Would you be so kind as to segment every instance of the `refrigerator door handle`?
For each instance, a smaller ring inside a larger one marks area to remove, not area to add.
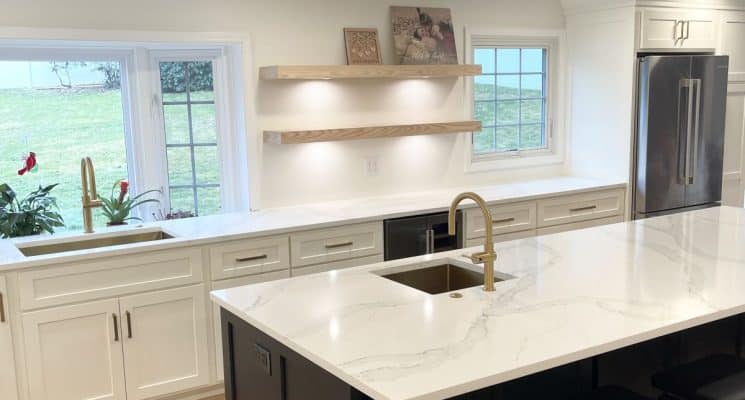
[[[679,81],[677,105],[678,110],[677,115],[678,150],[678,178],[681,184],[686,184],[687,180],[688,163],[688,144],[690,133],[690,124],[688,123],[690,99],[690,95],[686,96],[686,100],[684,104],[683,99],[684,95],[689,91],[690,81],[689,79],[682,79]],[[680,142],[684,141],[685,145],[681,148]],[[683,139],[683,135],[685,135],[685,139]]]
[[[683,184],[687,185],[692,184],[693,179],[691,170],[693,166],[693,156],[691,151],[693,144],[693,126],[694,118],[693,111],[694,103],[693,105],[694,79],[682,79],[680,82],[679,88],[685,88],[687,92],[686,109],[685,147],[685,152],[683,160]]]
[[[687,184],[694,184],[695,172],[697,163],[698,155],[699,132],[700,118],[701,92],[702,79],[691,79],[691,92],[695,92],[695,104],[693,105],[694,109],[693,115],[689,118],[693,118],[693,127],[692,150],[690,153],[690,164],[687,164],[688,171],[687,174],[688,179]],[[693,99],[688,101],[693,103]]]

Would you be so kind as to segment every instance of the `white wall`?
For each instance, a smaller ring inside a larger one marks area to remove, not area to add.
[[[467,119],[463,80],[357,81],[259,82],[249,79],[249,93],[254,96],[256,113],[248,141],[258,146],[260,159],[254,164],[260,168],[254,175],[254,186],[260,194],[252,199],[253,206],[269,207],[370,195],[382,195],[405,191],[474,185],[561,174],[562,166],[472,174],[464,173],[464,150],[467,145],[465,134],[285,146],[263,145],[259,132],[265,129],[306,129]],[[253,52],[247,74],[255,78],[259,66],[277,64],[344,64],[345,60],[342,27],[376,27],[379,31],[385,63],[393,63],[389,16],[389,5],[414,5],[452,8],[461,59],[463,63],[463,28],[485,28],[562,29],[565,23],[559,0],[460,0],[456,2],[441,0],[274,0],[156,0],[101,1],[83,0],[3,0],[0,26],[129,30],[211,31],[248,33],[251,37]],[[377,157],[380,172],[374,177],[365,176],[363,166],[365,157]]]

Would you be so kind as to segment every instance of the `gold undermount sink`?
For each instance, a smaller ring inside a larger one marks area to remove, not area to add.
[[[373,272],[382,277],[398,283],[433,295],[455,291],[484,285],[484,275],[481,267],[451,258],[445,258],[401,267],[397,267]],[[515,278],[514,276],[495,271],[494,283]]]
[[[88,237],[76,238],[68,240],[62,239],[53,243],[46,242],[38,243],[18,243],[17,246],[20,252],[28,257],[68,252],[73,251],[99,248],[122,245],[163,240],[173,238],[173,236],[160,230],[143,231],[108,234],[96,237]]]

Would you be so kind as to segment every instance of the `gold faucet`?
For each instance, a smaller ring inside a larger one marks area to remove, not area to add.
[[[93,233],[92,208],[102,207],[103,202],[97,198],[95,172],[94,167],[90,157],[81,158],[82,201],[83,221],[85,233]]]
[[[448,219],[448,231],[451,236],[456,234],[456,213],[459,203],[466,199],[471,199],[481,208],[486,232],[484,247],[484,251],[472,254],[468,256],[474,264],[484,264],[484,291],[494,291],[494,263],[497,257],[493,247],[492,224],[492,216],[484,199],[477,194],[472,192],[465,192],[456,196],[452,202],[449,210]]]

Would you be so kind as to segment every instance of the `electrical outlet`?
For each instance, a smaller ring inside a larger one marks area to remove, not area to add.
[[[371,157],[366,157],[364,161],[364,175],[370,177],[378,175],[378,171],[379,167],[378,162],[378,156],[373,156]]]
[[[261,367],[270,377],[272,375],[271,366],[271,354],[268,349],[265,348],[258,344],[254,344],[256,355],[257,361]]]

